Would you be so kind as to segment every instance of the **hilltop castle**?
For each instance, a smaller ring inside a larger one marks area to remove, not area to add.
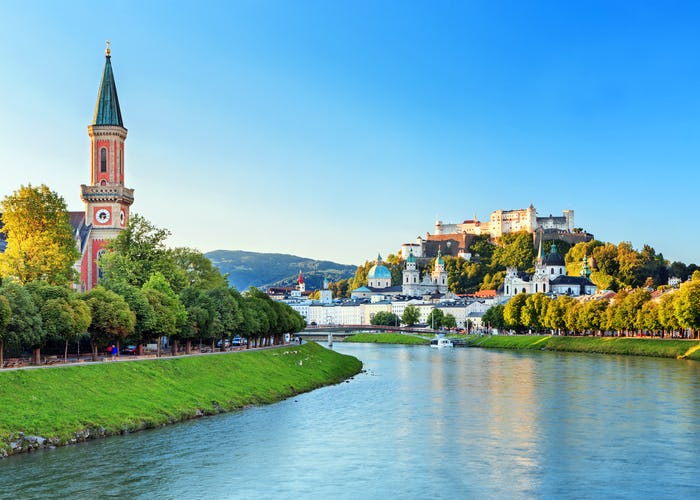
[[[414,243],[403,243],[401,251],[402,259],[407,259],[410,254],[419,259],[436,257],[438,248],[446,255],[461,257],[470,260],[469,248],[474,237],[481,235],[487,235],[492,239],[499,238],[505,234],[523,231],[533,234],[533,245],[537,243],[537,239],[560,239],[573,244],[583,241],[590,241],[594,236],[584,231],[577,230],[574,226],[574,210],[564,210],[561,216],[554,216],[538,217],[536,208],[531,204],[528,208],[513,210],[497,210],[491,213],[488,221],[480,221],[476,218],[458,223],[445,224],[441,220],[436,221],[434,233],[426,233],[425,238],[418,237]]]

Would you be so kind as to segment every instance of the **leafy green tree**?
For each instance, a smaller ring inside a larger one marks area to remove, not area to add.
[[[492,259],[492,266],[497,266],[501,269],[513,266],[523,270],[528,270],[533,269],[535,254],[533,246],[532,234],[525,232],[504,234],[500,239],[499,244],[494,251]]]
[[[417,307],[412,305],[408,305],[404,310],[401,319],[401,323],[402,323],[410,327],[418,323],[420,318],[420,313]]]
[[[0,205],[0,211],[4,225],[0,231],[6,235],[7,245],[5,252],[0,254],[0,277],[11,277],[24,284],[37,280],[41,280],[53,284],[69,284],[75,279],[74,265],[80,255],[76,247],[65,202],[60,196],[43,184],[38,187],[24,186],[5,198]]]
[[[592,300],[583,304],[581,310],[579,319],[581,325],[584,330],[589,330],[599,334],[606,328],[606,311],[608,306],[608,302],[604,300]]]
[[[500,330],[506,328],[506,323],[504,317],[504,311],[505,307],[502,303],[491,307],[485,312],[482,318],[482,324],[486,326],[489,334],[491,333],[490,329],[495,328]]]
[[[153,324],[156,320],[154,310],[145,293],[142,288],[131,285],[123,281],[111,282],[108,289],[118,294],[127,302],[130,310],[134,312],[136,320],[134,332],[127,338],[137,344],[139,354],[142,354],[143,345],[146,341],[148,337],[148,333],[154,328]]]
[[[428,315],[427,320],[427,325],[434,330],[436,329],[440,329],[444,324],[445,315],[443,311],[437,308],[433,308]]]
[[[457,327],[457,324],[456,319],[454,315],[447,313],[449,314],[445,314],[443,321],[443,325],[445,328],[452,329]]]
[[[700,329],[700,280],[693,279],[682,284],[675,302],[676,317],[680,326],[691,330],[692,337],[696,339],[698,329]]]
[[[169,253],[176,267],[187,276],[187,286],[199,289],[211,289],[228,285],[226,278],[221,273],[204,254],[197,250],[188,248],[175,248]]]
[[[72,294],[67,298],[52,298],[47,300],[43,305],[41,309],[41,315],[43,320],[44,328],[48,335],[64,341],[64,362],[67,362],[68,350],[68,345],[70,340],[75,340],[82,334],[87,331],[92,319],[90,309],[88,305],[74,294]]]
[[[334,297],[338,298],[349,297],[349,279],[342,279],[335,282],[329,283],[329,288],[332,292]]]
[[[156,271],[142,287],[144,293],[154,312],[154,320],[148,333],[151,338],[157,339],[157,346],[159,356],[163,336],[173,339],[175,351],[177,351],[178,333],[185,327],[187,320],[187,314],[186,310],[164,276]]]
[[[165,245],[165,240],[170,236],[170,232],[165,229],[158,228],[144,218],[137,214],[132,214],[126,228],[119,232],[118,236],[109,242],[106,247],[109,251],[101,258],[99,264],[102,271],[102,278],[101,283],[107,287],[112,287],[120,281],[140,288],[147,282],[154,273],[159,272],[165,277],[173,290],[180,290],[189,283],[189,278],[186,270],[177,266],[173,254]]]
[[[98,285],[82,297],[90,308],[92,320],[88,329],[90,336],[93,359],[97,360],[98,349],[103,348],[113,342],[119,343],[120,339],[125,338],[135,330],[136,316],[130,309],[127,302],[119,295]]]
[[[566,314],[569,308],[573,307],[574,299],[568,296],[562,295],[549,302],[545,316],[544,326],[553,330],[555,330],[559,333],[566,328]]]
[[[399,324],[399,319],[397,315],[393,313],[386,311],[380,311],[375,314],[371,319],[370,323],[373,325],[380,325],[393,326]]]
[[[8,332],[7,328],[11,319],[12,311],[8,299],[4,296],[0,295],[0,368],[4,367],[4,345]]]
[[[659,321],[662,329],[667,332],[672,334],[681,328],[676,315],[675,299],[677,294],[675,293],[669,293],[662,296],[659,302],[658,315]]]
[[[524,306],[528,298],[527,294],[519,294],[514,296],[505,304],[504,313],[504,319],[508,327],[517,330],[522,330],[523,324],[521,313]]]
[[[0,288],[0,296],[4,296],[7,300],[10,306],[11,312],[10,321],[6,327],[5,340],[8,345],[12,345],[18,347],[30,347],[34,348],[42,343],[44,339],[44,332],[41,317],[31,294],[25,287],[13,282],[7,281]],[[35,352],[35,363],[36,361],[36,350]]]
[[[482,283],[479,288],[481,290],[496,290],[503,284],[505,276],[505,271],[498,271],[492,274],[486,273],[483,279]]]
[[[527,297],[521,311],[520,315],[523,325],[537,331],[541,330],[546,325],[546,316],[551,299],[543,293],[536,293]]]

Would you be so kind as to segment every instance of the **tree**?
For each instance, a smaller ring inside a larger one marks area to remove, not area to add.
[[[67,362],[68,344],[71,339],[77,339],[79,335],[85,332],[89,326],[92,320],[90,308],[86,303],[73,294],[68,298],[53,298],[46,301],[41,309],[41,313],[45,330],[47,334],[64,341],[64,362]]]
[[[420,318],[420,313],[417,307],[412,305],[408,305],[404,310],[401,319],[401,323],[402,323],[410,327],[418,323]]]
[[[504,313],[504,319],[508,327],[518,330],[522,328],[523,324],[521,317],[521,312],[528,298],[526,294],[518,294],[513,297],[505,304]]]
[[[177,350],[177,335],[180,330],[186,326],[187,318],[186,310],[164,276],[160,272],[155,272],[143,286],[142,289],[148,301],[153,309],[154,318],[147,333],[150,337],[157,340],[157,348],[158,356],[160,356],[161,342],[163,335],[173,339],[175,343],[175,350]]]
[[[41,317],[32,296],[26,288],[16,283],[10,282],[5,282],[0,288],[0,296],[4,296],[8,301],[11,311],[10,320],[6,327],[5,334],[5,339],[6,343],[20,347],[31,347],[42,344],[44,334]]]
[[[131,214],[127,227],[105,246],[109,250],[100,260],[99,265],[102,271],[101,284],[110,288],[120,281],[140,288],[148,281],[153,273],[160,272],[167,280],[173,290],[180,290],[190,282],[186,270],[177,266],[173,255],[165,245],[165,241],[170,234],[169,230],[158,228],[144,218],[137,214]]]
[[[546,316],[551,299],[542,293],[538,293],[528,296],[521,311],[521,318],[523,325],[535,330],[539,330],[545,326],[546,322]]]
[[[386,311],[380,311],[375,314],[371,319],[370,323],[373,325],[379,325],[394,326],[399,324],[399,319],[397,315],[393,313]]]
[[[147,333],[152,330],[155,319],[155,314],[152,306],[142,288],[131,285],[125,282],[110,282],[108,289],[118,294],[128,303],[130,311],[134,312],[136,320],[133,333],[129,336],[138,347],[139,354],[142,354],[142,345],[147,339]]]
[[[7,237],[7,247],[4,253],[0,254],[0,277],[14,277],[21,285],[36,280],[41,280],[53,284],[67,284],[73,282],[75,275],[74,264],[80,256],[73,238],[73,231],[64,199],[43,184],[38,187],[24,186],[5,198],[0,205],[4,226],[1,230]]]
[[[457,324],[455,316],[451,314],[445,314],[443,321],[443,326],[448,329],[457,327]]]
[[[675,303],[676,316],[681,327],[691,329],[692,337],[696,338],[696,333],[700,327],[700,280],[693,279],[684,283],[680,288]]]
[[[437,308],[432,309],[427,318],[427,325],[434,330],[434,329],[438,329],[442,327],[444,323],[445,316],[443,311]]]
[[[85,294],[83,298],[90,308],[92,319],[87,331],[90,335],[93,359],[97,360],[98,348],[107,346],[109,343],[116,342],[126,337],[134,331],[136,320],[136,315],[130,309],[127,302],[119,295],[101,286],[97,286]]]
[[[545,316],[544,325],[549,329],[556,330],[558,334],[561,330],[566,328],[566,322],[565,318],[568,310],[573,307],[574,299],[568,296],[563,295],[556,297],[556,299],[549,302]]]
[[[186,248],[175,248],[170,252],[170,256],[178,269],[186,274],[188,286],[198,289],[210,289],[222,286],[227,286],[227,279],[221,273],[204,254],[197,250]],[[179,293],[180,290],[174,290]]]
[[[491,334],[491,329],[495,328],[500,330],[506,328],[506,323],[504,317],[504,311],[505,307],[502,303],[489,308],[484,314],[482,318],[482,324],[486,323],[485,324],[489,334]]]
[[[492,261],[492,266],[497,266],[501,269],[508,267],[517,267],[524,270],[532,268],[534,261],[534,252],[532,240],[532,235],[524,231],[522,232],[505,234],[500,239],[499,244],[494,251]]]
[[[8,332],[7,328],[10,322],[12,311],[8,299],[0,294],[0,368],[4,367],[4,345]]]

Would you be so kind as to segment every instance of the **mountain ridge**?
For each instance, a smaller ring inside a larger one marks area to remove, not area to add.
[[[326,260],[318,260],[289,254],[277,253],[253,252],[241,250],[215,250],[204,254],[224,274],[228,273],[228,282],[242,292],[251,286],[263,289],[272,286],[295,286],[299,270],[303,274],[307,289],[311,290],[321,288],[324,277],[331,281],[354,277],[357,266],[341,264]]]

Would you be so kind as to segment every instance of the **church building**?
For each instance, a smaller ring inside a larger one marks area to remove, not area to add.
[[[111,53],[108,42],[106,53],[106,59],[92,123],[87,127],[91,145],[90,158],[90,184],[81,185],[81,198],[85,204],[85,213],[71,213],[71,222],[76,229],[76,235],[81,255],[79,263],[80,281],[80,289],[84,291],[92,289],[98,283],[99,273],[97,262],[105,250],[105,244],[116,236],[126,227],[129,217],[129,209],[134,200],[134,190],[125,187],[125,143],[127,131],[123,123],[111,61]]]

